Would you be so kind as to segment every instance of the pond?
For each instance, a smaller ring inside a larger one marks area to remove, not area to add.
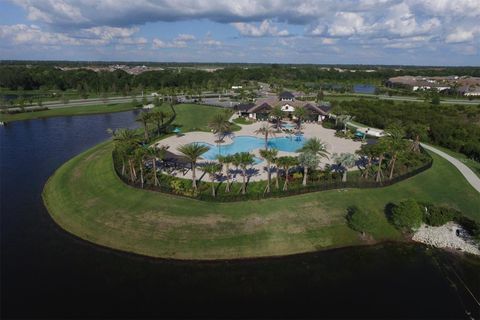
[[[376,88],[374,85],[362,84],[357,84],[353,86],[353,92],[356,93],[370,94],[374,94],[376,90]]]
[[[146,258],[110,250],[90,244],[63,231],[52,221],[42,203],[41,193],[46,180],[61,164],[82,151],[108,138],[107,128],[134,126],[135,112],[73,117],[63,117],[10,123],[0,129],[0,159],[1,317],[118,317],[170,317],[174,316],[261,317],[369,317],[465,318],[465,311],[478,314],[478,307],[455,274],[459,276],[472,292],[480,293],[479,262],[417,245],[384,244],[376,246],[349,248],[277,258],[210,262],[183,262]]]

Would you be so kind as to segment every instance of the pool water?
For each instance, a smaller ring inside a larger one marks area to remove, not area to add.
[[[205,153],[202,157],[209,160],[215,160],[218,155],[231,155],[240,152],[250,152],[256,149],[261,149],[265,147],[265,143],[263,138],[248,136],[238,136],[233,139],[233,143],[227,144],[214,145],[201,142],[200,144],[210,147],[209,151]],[[300,135],[301,136],[295,136],[271,138],[268,141],[269,148],[274,148],[280,151],[291,152],[295,152],[302,147],[305,141],[304,137]],[[263,161],[260,159],[256,159],[256,164]]]

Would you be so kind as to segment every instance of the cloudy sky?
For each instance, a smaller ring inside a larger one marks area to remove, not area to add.
[[[0,0],[0,59],[99,60],[204,62],[320,63],[399,64],[432,65],[480,65],[480,0],[232,0]]]

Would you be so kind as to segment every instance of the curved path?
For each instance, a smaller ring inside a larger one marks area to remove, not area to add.
[[[442,157],[448,161],[456,167],[462,174],[474,189],[480,192],[480,179],[473,171],[460,161],[444,152],[437,149],[431,146],[421,143],[421,146],[426,149],[433,152]]]

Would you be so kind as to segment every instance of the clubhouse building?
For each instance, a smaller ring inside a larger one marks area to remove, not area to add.
[[[302,108],[306,110],[306,122],[320,122],[328,116],[331,108],[330,103],[326,102],[317,103],[310,101],[297,100],[294,94],[286,91],[281,93],[278,97],[271,97],[259,99],[254,103],[240,104],[235,107],[235,108],[239,115],[250,119],[262,121],[270,119],[270,114],[274,108],[279,107],[290,119],[295,119],[294,113],[297,108]]]

